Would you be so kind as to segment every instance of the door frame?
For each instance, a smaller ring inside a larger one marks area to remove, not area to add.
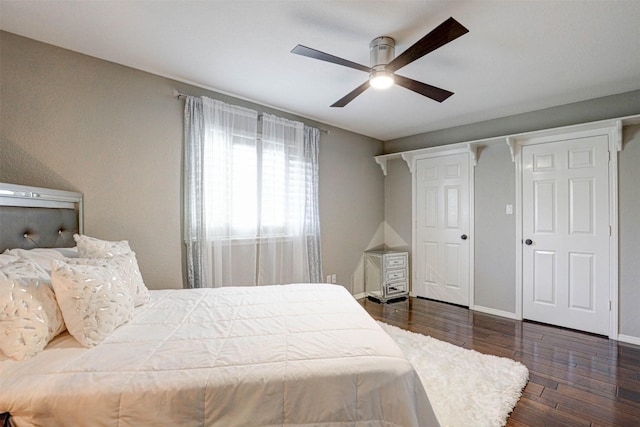
[[[608,137],[609,159],[609,215],[610,225],[609,254],[610,258],[609,285],[609,299],[610,303],[609,322],[609,339],[618,340],[619,318],[619,304],[618,295],[619,291],[618,222],[618,154],[622,149],[622,124],[620,120],[612,124],[605,125],[601,123],[574,126],[567,128],[538,132],[516,137],[508,137],[506,142],[510,149],[515,167],[515,175],[516,179],[515,190],[516,237],[515,241],[516,257],[516,309],[515,318],[523,320],[523,212],[522,175],[523,171],[522,146],[540,144],[578,138],[603,135]]]
[[[469,210],[469,310],[475,306],[474,297],[474,275],[475,267],[474,263],[475,231],[474,222],[475,199],[474,195],[475,167],[477,163],[477,145],[470,143],[462,143],[445,146],[440,146],[405,152],[401,153],[401,157],[407,164],[411,174],[412,186],[412,254],[414,257],[417,252],[417,176],[416,168],[418,160],[440,157],[446,157],[461,154],[468,154],[469,172],[468,204]],[[410,295],[415,296],[412,282],[416,279],[417,273],[414,267],[415,261],[411,263],[411,286]]]

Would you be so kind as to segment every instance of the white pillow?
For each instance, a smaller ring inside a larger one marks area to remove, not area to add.
[[[48,343],[57,335],[65,330],[65,324],[53,290],[47,272],[32,261],[27,259],[19,259],[0,268],[0,350],[7,356],[19,360],[31,358],[43,350]]]
[[[75,234],[73,237],[77,244],[78,252],[78,256],[81,258],[107,258],[116,255],[122,255],[132,252],[127,240],[119,241],[107,241],[94,238],[88,236]]]
[[[50,273],[51,269],[51,261],[56,260],[64,260],[65,256],[61,250],[56,248],[35,248],[30,250],[24,249],[10,249],[4,252],[7,254],[23,258],[26,258],[31,260]],[[68,252],[70,256],[73,252]]]
[[[68,258],[77,258],[78,256],[78,252],[77,245],[76,247],[56,248],[51,248],[51,250],[57,251],[61,253],[64,256]]]
[[[100,266],[112,269],[119,275],[120,279],[126,286],[133,299],[134,305],[137,306],[144,304],[150,300],[150,294],[143,281],[134,252],[122,255],[118,255],[108,258],[83,258],[67,259],[67,263],[74,265],[85,265]]]
[[[122,255],[133,255],[128,260],[119,263],[123,272],[129,272],[132,276],[126,280],[130,282],[131,290],[135,306],[140,306],[150,300],[149,292],[142,278],[136,256],[126,240],[120,241],[107,241],[83,235],[74,234],[74,239],[77,244],[79,258],[99,259],[97,258],[110,258]]]
[[[82,345],[86,347],[92,347],[101,343],[119,326],[127,322],[131,319],[134,307],[132,298],[126,286],[120,279],[113,269],[101,266],[79,265],[72,265],[59,261],[53,261],[51,274],[53,287],[69,333]]]
[[[8,251],[6,251],[2,254],[0,254],[0,267],[4,266],[10,263],[14,262],[19,258],[15,256],[8,253]]]

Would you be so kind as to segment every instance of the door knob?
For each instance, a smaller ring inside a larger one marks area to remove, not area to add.
[[[533,241],[530,239],[526,239],[524,243],[527,245],[532,245]]]
[[[464,235],[461,235],[461,239],[463,240],[467,240],[468,236],[466,234],[462,234]]]

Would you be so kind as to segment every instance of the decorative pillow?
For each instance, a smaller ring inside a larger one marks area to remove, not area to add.
[[[65,324],[53,290],[48,273],[32,261],[27,259],[19,259],[0,268],[0,350],[7,356],[19,360],[31,358],[43,350],[48,343],[57,335],[65,330]]]
[[[74,265],[86,265],[99,266],[114,270],[121,280],[126,286],[133,300],[135,306],[140,306],[150,300],[150,294],[143,281],[134,252],[122,255],[118,255],[108,258],[82,258],[68,259],[66,263]]]
[[[127,241],[106,241],[84,235],[75,234],[74,239],[77,244],[79,258],[99,259],[97,258],[111,258],[120,255],[133,255],[125,261],[120,262],[120,266],[123,270],[131,273],[133,277],[126,279],[131,285],[131,293],[134,299],[135,306],[139,306],[149,301],[150,298],[148,289],[143,281],[135,254],[131,249]]]
[[[132,252],[127,240],[119,241],[107,241],[94,238],[88,236],[75,234],[73,237],[77,244],[78,252],[78,256],[81,258],[108,258],[113,256],[126,254]]]
[[[113,274],[113,269],[101,266],[81,265],[72,265],[59,261],[53,261],[51,274],[53,287],[69,333],[82,345],[86,347],[92,347],[101,343],[119,326],[127,322],[131,319],[134,307],[132,298],[126,286],[120,279],[118,274]]]

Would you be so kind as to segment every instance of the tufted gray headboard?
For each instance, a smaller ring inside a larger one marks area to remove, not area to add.
[[[83,221],[83,197],[81,193],[0,183],[0,253],[9,248],[17,248],[30,249],[38,247],[48,248],[53,247],[71,247],[75,246],[73,234],[82,233]]]

